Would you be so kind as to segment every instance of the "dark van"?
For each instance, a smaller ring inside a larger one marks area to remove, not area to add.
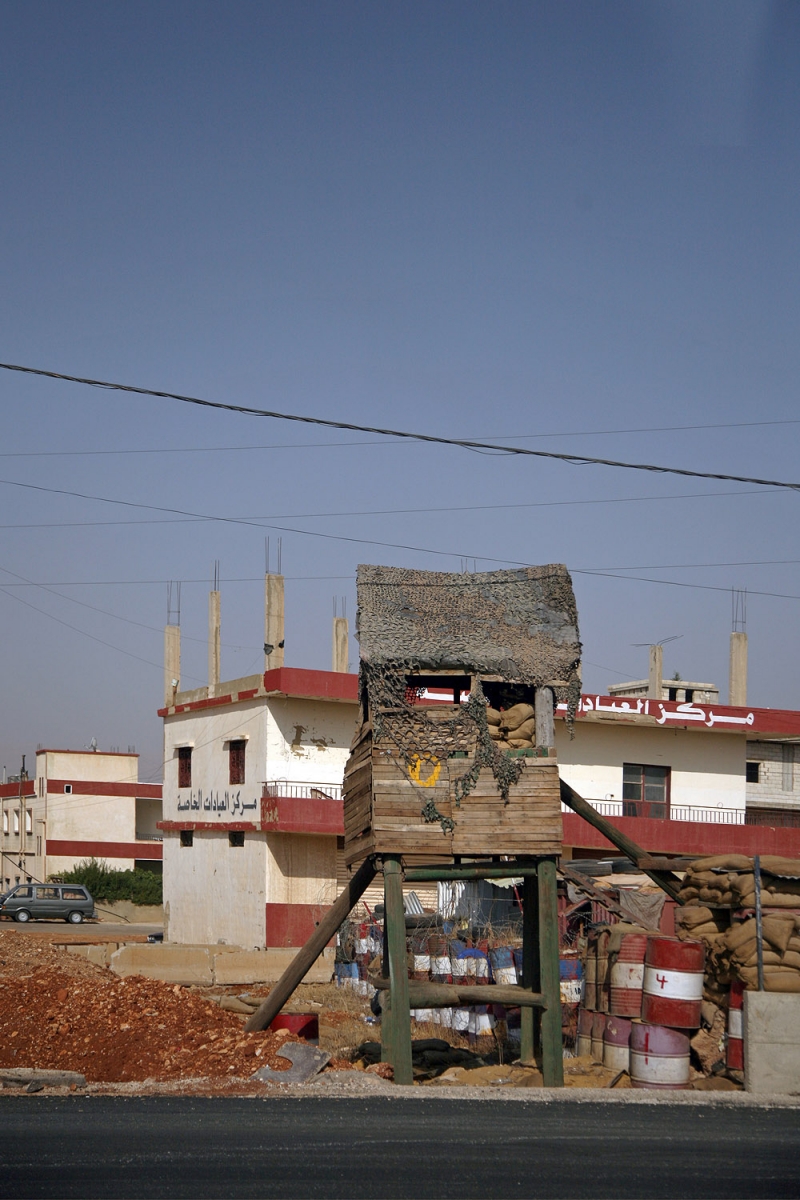
[[[33,919],[50,920],[63,919],[71,923],[81,923],[84,919],[96,916],[93,898],[84,886],[72,884],[19,884],[4,897],[0,911],[0,916],[11,917],[22,924]]]

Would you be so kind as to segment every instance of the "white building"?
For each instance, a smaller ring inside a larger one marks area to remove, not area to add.
[[[247,948],[277,948],[302,945],[336,895],[337,839],[343,836],[341,783],[357,716],[357,676],[343,673],[279,667],[258,675],[173,695],[173,702],[160,711],[164,719],[165,768],[163,817],[165,940],[185,944],[227,943]]]
[[[2,822],[3,882],[7,887],[26,878],[43,879],[70,869],[83,860],[98,859],[117,869],[132,869],[137,866],[161,870],[161,836],[157,828],[161,815],[161,785],[138,782],[138,754],[44,749],[37,751],[34,777],[23,784],[24,800],[20,800],[20,783],[6,784],[0,791]]]

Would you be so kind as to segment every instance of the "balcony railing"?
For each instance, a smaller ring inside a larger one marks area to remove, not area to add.
[[[739,809],[714,807],[714,808],[674,805],[669,806],[652,804],[640,805],[632,801],[609,801],[589,800],[590,805],[601,815],[609,817],[620,817],[624,816],[645,817],[691,823],[702,823],[736,825],[746,824],[744,809]],[[562,812],[569,813],[574,811],[562,802]]]
[[[135,841],[163,842],[163,835],[155,833],[144,833],[137,831],[135,835]]]
[[[327,799],[340,801],[342,797],[342,785],[314,782],[290,782],[282,780],[265,782],[265,796],[275,798],[306,799]]]

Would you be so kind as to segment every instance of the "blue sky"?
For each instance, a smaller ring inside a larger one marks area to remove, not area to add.
[[[797,481],[798,247],[800,8],[755,0],[593,3],[35,3],[0,12],[0,239],[0,360],[289,412],[695,469]],[[800,606],[796,493],[384,441],[0,372],[0,595],[4,672],[0,757],[11,772],[36,745],[138,747],[144,776],[160,777],[161,630],[166,617],[166,580],[182,580],[185,685],[205,681],[207,592],[215,559],[222,574],[223,676],[236,677],[261,666],[264,536],[281,537],[287,588],[287,663],[328,667],[333,597],[355,612],[354,573],[358,561],[442,568],[564,561],[573,570],[585,652],[584,685],[591,690],[646,673],[645,643],[681,633],[665,650],[665,669],[726,687],[732,587],[747,588],[751,702],[799,708],[796,621]],[[258,522],[263,528],[134,509],[107,500]]]

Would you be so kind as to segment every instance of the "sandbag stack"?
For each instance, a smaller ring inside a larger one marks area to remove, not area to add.
[[[526,749],[536,746],[535,727],[535,711],[531,704],[519,703],[505,710],[498,710],[488,706],[486,712],[489,733],[500,749]]]
[[[675,916],[679,937],[703,940],[707,949],[704,999],[725,1008],[731,980],[740,980],[746,989],[756,990],[758,986],[754,864],[752,859],[740,854],[699,859],[686,871],[679,897],[686,904]],[[800,861],[774,856],[762,856],[760,860],[764,979],[765,991],[800,993]]]

